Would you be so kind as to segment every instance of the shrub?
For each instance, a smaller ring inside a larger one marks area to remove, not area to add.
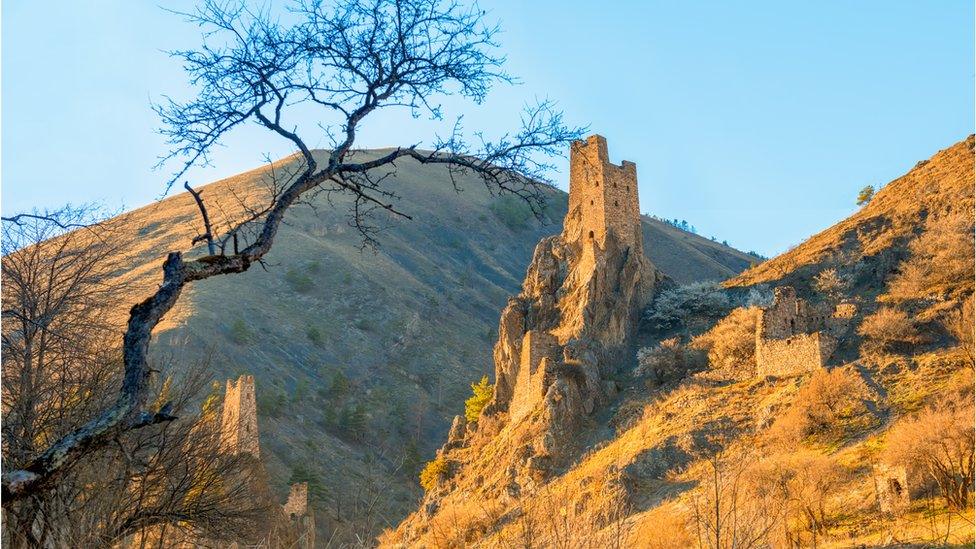
[[[261,415],[274,418],[280,417],[287,402],[287,398],[285,394],[279,391],[266,391],[264,392],[258,392],[256,399],[257,412]]]
[[[976,363],[976,349],[974,349],[974,326],[976,326],[976,320],[974,320],[974,296],[969,296],[962,304],[959,310],[950,312],[947,316],[944,323],[947,330],[956,340],[959,346],[964,352],[968,359],[971,367]]]
[[[914,472],[922,472],[935,482],[949,507],[956,510],[968,508],[974,479],[974,408],[971,398],[960,402],[945,401],[929,407],[916,415],[902,419],[887,434],[883,458],[887,463],[902,465]]]
[[[794,547],[818,547],[818,537],[825,533],[832,516],[842,509],[837,500],[845,479],[844,471],[830,457],[808,450],[772,455],[761,461],[750,481],[772,491],[784,514],[782,535],[784,539],[774,541],[773,546]]]
[[[314,288],[315,284],[312,278],[305,273],[299,271],[293,268],[289,268],[285,275],[286,282],[292,287],[292,289],[300,293],[308,293]]]
[[[911,256],[902,264],[899,272],[890,282],[888,296],[896,301],[917,299],[940,298],[947,294],[959,296],[972,294],[974,289],[974,248],[973,221],[970,214],[958,212],[931,221],[923,232],[909,246]]]
[[[869,185],[862,188],[858,193],[856,202],[858,206],[862,206],[868,203],[873,198],[875,191],[874,186]]]
[[[498,197],[493,201],[489,207],[492,212],[504,225],[513,230],[520,230],[526,228],[530,219],[534,215],[528,204],[523,200],[510,194],[506,194]]]
[[[638,366],[635,372],[635,376],[650,376],[659,386],[670,379],[681,379],[689,369],[687,350],[680,342],[679,338],[670,338],[662,341],[655,347],[648,347],[638,350]]]
[[[479,382],[471,384],[472,396],[465,401],[465,416],[468,422],[476,422],[485,406],[489,403],[493,395],[493,390],[494,386],[488,382],[488,377],[484,376]]]
[[[251,336],[250,331],[242,319],[236,319],[231,326],[230,331],[230,338],[235,344],[242,345],[249,343]]]
[[[838,300],[849,286],[847,279],[839,275],[834,267],[822,271],[814,277],[813,282],[814,288],[825,297],[830,300]]]
[[[753,373],[756,366],[755,361],[756,327],[759,309],[755,307],[736,308],[727,316],[718,322],[711,330],[695,338],[691,346],[707,352],[709,364],[712,368]]]
[[[424,490],[429,492],[436,487],[438,483],[446,477],[449,471],[449,465],[447,461],[442,455],[438,455],[435,459],[427,463],[420,473],[419,477],[420,483]]]
[[[653,304],[645,311],[644,318],[652,324],[656,329],[665,329],[686,325],[692,317],[717,318],[724,316],[731,310],[731,304],[727,294],[718,284],[710,282],[699,282],[662,291],[654,300]]]
[[[883,307],[873,314],[865,318],[859,328],[858,333],[868,339],[865,343],[865,349],[868,353],[892,351],[905,345],[919,343],[921,339],[916,326],[904,311],[890,307]]]
[[[814,437],[826,442],[839,440],[851,434],[861,431],[874,425],[876,420],[866,404],[873,397],[864,382],[857,373],[848,369],[838,368],[829,371],[821,370],[814,373],[806,384],[799,390],[795,399],[784,415],[773,424],[772,431],[774,436],[784,439],[795,439],[809,437]]]
[[[309,326],[306,331],[306,334],[308,338],[314,345],[319,346],[324,342],[324,337],[320,329],[316,326]]]

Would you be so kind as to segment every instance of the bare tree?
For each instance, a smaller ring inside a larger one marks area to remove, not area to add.
[[[481,139],[477,151],[464,144],[459,118],[450,137],[436,139],[425,153],[415,144],[395,148],[374,159],[358,159],[353,148],[362,122],[381,109],[401,108],[417,116],[444,117],[438,99],[454,93],[479,104],[495,84],[514,81],[502,69],[504,58],[495,53],[497,28],[487,24],[479,7],[437,0],[341,0],[333,5],[314,0],[295,2],[285,24],[266,11],[251,10],[245,3],[205,0],[196,12],[183,15],[205,30],[205,43],[200,49],[177,52],[199,93],[187,103],[169,100],[158,108],[172,151],[165,159],[181,162],[169,183],[179,180],[191,167],[209,162],[209,153],[229,131],[246,122],[256,122],[296,148],[299,169],[263,207],[254,209],[254,236],[230,252],[223,248],[217,254],[187,261],[179,251],[170,252],[162,267],[163,280],[155,293],[131,309],[122,347],[124,374],[116,401],[89,421],[38,450],[34,457],[2,472],[3,507],[53,485],[80,458],[103,447],[125,431],[173,420],[165,405],[155,409],[150,401],[148,351],[153,329],[178,300],[186,284],[220,275],[244,272],[269,253],[287,210],[310,192],[320,191],[350,197],[352,220],[368,243],[374,241],[367,214],[376,209],[407,217],[397,206],[389,182],[399,161],[446,165],[457,187],[459,174],[470,173],[481,177],[489,189],[516,194],[541,215],[549,168],[544,158],[561,153],[568,142],[581,136],[581,129],[567,127],[550,101],[527,108],[519,131],[492,141]],[[320,134],[333,142],[329,153],[315,155],[297,126],[288,117],[298,103],[321,108]]]
[[[107,225],[89,222],[95,217],[90,208],[65,208],[58,211],[7,220],[3,223],[2,294],[3,383],[2,387],[4,468],[18,467],[34,458],[38,448],[47,445],[96,417],[111,400],[111,393],[123,373],[110,315],[125,289],[114,276],[118,237]],[[245,533],[263,508],[245,480],[253,464],[243,457],[222,454],[217,443],[219,431],[211,399],[205,401],[210,408],[195,414],[190,404],[205,386],[209,375],[204,361],[196,361],[174,377],[154,376],[147,388],[163,414],[185,414],[179,421],[160,423],[152,428],[122,432],[75,463],[50,490],[37,490],[5,507],[4,538],[11,547],[107,546],[131,536],[157,532],[163,526],[216,538]],[[155,371],[166,371],[171,361],[153,363]],[[64,234],[64,227],[79,224],[84,228]]]
[[[767,546],[770,533],[779,521],[782,511],[776,497],[764,490],[759,490],[749,481],[755,459],[748,453],[733,453],[727,449],[715,454],[708,459],[708,468],[693,496],[691,508],[691,519],[699,548],[716,549],[746,549]]]

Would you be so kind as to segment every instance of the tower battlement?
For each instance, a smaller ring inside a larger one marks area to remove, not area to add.
[[[613,232],[619,242],[642,253],[642,240],[636,169],[636,163],[624,161],[619,165],[610,163],[606,139],[599,135],[591,135],[584,141],[572,142],[570,156],[570,187],[569,210],[564,234],[569,240],[582,241],[588,239],[595,241],[601,248],[605,247],[607,234]],[[574,223],[570,223],[570,216],[574,216]]]
[[[220,448],[229,453],[248,453],[256,458],[260,457],[254,376],[247,375],[239,377],[237,381],[227,380],[222,412]]]

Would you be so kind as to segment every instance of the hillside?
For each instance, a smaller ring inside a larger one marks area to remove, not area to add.
[[[386,184],[400,196],[399,204],[414,220],[377,216],[379,248],[362,250],[362,237],[348,225],[346,202],[323,194],[291,211],[264,268],[257,267],[242,275],[220,277],[191,286],[156,336],[154,350],[160,358],[173,355],[184,361],[208,359],[218,381],[247,373],[256,376],[262,451],[274,484],[283,498],[289,478],[309,479],[320,539],[350,540],[356,534],[367,539],[406,515],[418,498],[417,471],[447,433],[451,418],[463,405],[470,383],[491,372],[491,347],[496,335],[498,316],[508,296],[517,290],[535,246],[542,237],[560,231],[567,195],[554,190],[548,224],[539,224],[520,203],[490,195],[479,181],[462,180],[463,193],[453,191],[446,170],[404,162]],[[112,220],[111,227],[126,243],[120,278],[134,287],[132,301],[158,283],[160,264],[167,250],[186,249],[202,227],[190,194],[180,193]],[[642,225],[650,243],[646,253],[657,267],[679,282],[726,279],[750,265],[751,256],[645,217]],[[270,178],[288,172],[289,160],[197,188],[208,202],[216,225],[241,217],[244,208],[266,194]],[[203,253],[200,245],[190,255]]]
[[[459,421],[436,458],[425,470],[428,489],[420,508],[381,538],[381,546],[480,547],[964,547],[973,544],[973,291],[974,265],[973,136],[969,136],[886,186],[861,211],[794,249],[727,281],[725,289],[667,287],[658,293],[637,330],[630,354],[599,365],[605,402],[590,409],[577,403],[593,385],[569,346],[548,387],[535,390],[536,402],[491,403],[474,422]],[[496,352],[496,378],[536,380],[523,362],[536,351],[531,347],[513,373],[507,349],[515,338],[500,339]],[[533,267],[520,299],[545,304],[545,259]],[[656,246],[645,227],[645,248]],[[585,322],[599,322],[595,315],[583,315]]]

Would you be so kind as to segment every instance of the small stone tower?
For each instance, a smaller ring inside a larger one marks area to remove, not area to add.
[[[283,507],[284,513],[290,518],[296,518],[306,514],[308,502],[308,486],[307,482],[296,483],[291,485],[289,495],[287,500]]]
[[[564,232],[567,241],[579,241],[589,238],[597,243],[601,249],[605,248],[607,234],[612,231],[623,246],[642,253],[642,241],[636,170],[636,164],[624,160],[620,166],[610,163],[606,139],[599,135],[591,135],[584,141],[573,142],[571,146],[569,214]]]
[[[248,375],[239,377],[237,381],[227,380],[226,391],[223,406],[221,428],[221,447],[225,452],[232,453],[246,452],[260,459],[254,376]]]

